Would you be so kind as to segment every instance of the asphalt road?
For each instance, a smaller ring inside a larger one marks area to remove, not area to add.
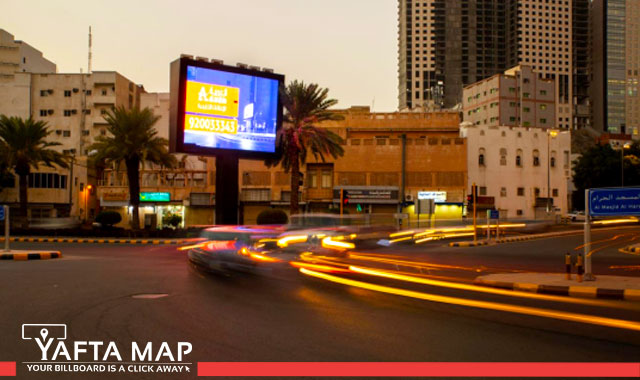
[[[21,325],[25,323],[59,323],[68,325],[68,340],[115,341],[125,359],[130,355],[130,341],[154,343],[154,354],[162,342],[168,342],[174,351],[178,341],[191,342],[194,350],[182,361],[190,363],[190,374],[173,374],[172,378],[195,377],[196,363],[202,361],[579,361],[637,361],[640,356],[640,334],[627,330],[514,313],[428,301],[370,291],[303,276],[291,268],[280,267],[252,275],[221,276],[204,273],[188,264],[185,253],[171,246],[89,245],[70,244],[15,244],[14,248],[56,249],[62,251],[63,259],[21,262],[0,261],[0,361],[18,361],[18,376],[24,378],[112,378],[118,375],[27,372],[26,362],[40,360],[40,351],[34,341],[21,339]],[[517,267],[544,270],[556,266],[557,256],[579,244],[579,237],[506,244],[501,246],[464,249],[445,248],[436,244],[403,250],[415,257],[465,266],[480,265],[503,268]],[[525,299],[424,286],[419,291],[456,298],[489,301],[635,321],[640,321],[640,304],[620,301],[602,301],[597,305],[568,304],[563,302]],[[601,251],[594,262],[595,270],[610,270],[611,264],[637,265],[640,257],[619,255],[614,247]],[[120,377],[157,378],[159,374],[129,373]],[[616,236],[616,231],[594,233],[594,239]],[[134,298],[142,294],[166,295],[159,298]],[[391,281],[376,281],[382,285],[404,287]]]

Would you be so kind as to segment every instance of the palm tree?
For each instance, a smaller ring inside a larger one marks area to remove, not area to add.
[[[19,117],[8,117],[0,114],[0,134],[2,158],[8,168],[12,169],[19,176],[19,190],[20,212],[23,222],[23,227],[28,227],[27,211],[28,207],[28,178],[32,168],[36,168],[42,163],[49,167],[58,166],[64,168],[68,167],[68,157],[50,148],[62,144],[45,140],[51,132],[44,121],[36,121],[30,117],[25,120]]]
[[[321,88],[316,84],[307,84],[297,80],[292,82],[280,92],[285,110],[283,127],[279,132],[277,143],[282,154],[277,160],[269,160],[265,163],[270,166],[281,164],[285,171],[291,173],[290,215],[298,213],[298,194],[300,175],[300,166],[306,162],[307,154],[309,149],[316,160],[320,159],[324,161],[326,154],[334,158],[344,155],[344,151],[341,146],[342,138],[336,134],[326,129],[318,127],[316,124],[323,121],[343,119],[342,115],[333,113],[328,109],[337,104],[337,100],[328,98],[328,89]]]
[[[100,162],[120,168],[123,163],[127,172],[130,200],[130,204],[133,208],[131,225],[134,230],[140,229],[138,208],[139,204],[140,183],[139,174],[141,164],[148,162],[168,167],[174,167],[176,163],[176,158],[167,151],[168,140],[158,136],[154,126],[161,117],[154,115],[151,109],[147,108],[142,109],[136,108],[128,110],[121,106],[108,112],[104,117],[109,126],[107,127],[108,135],[96,137],[96,141],[88,150],[92,151],[92,158],[96,163]]]

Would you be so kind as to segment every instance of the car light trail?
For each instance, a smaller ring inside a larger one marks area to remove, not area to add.
[[[429,279],[405,275],[396,272],[376,270],[369,268],[364,268],[353,266],[348,266],[352,272],[403,281],[427,285],[478,292],[502,295],[505,296],[536,299],[548,301],[553,301],[588,305],[595,306],[610,307],[610,304],[605,301],[566,297],[533,293],[519,291],[490,288],[481,286]]]
[[[354,259],[361,260],[379,262],[395,265],[406,266],[410,266],[419,268],[432,269],[451,269],[471,271],[477,272],[481,271],[485,269],[484,267],[467,267],[443,264],[438,264],[410,261],[388,258],[382,258],[359,254],[350,253],[349,257]]]
[[[394,238],[400,236],[412,235],[416,232],[412,230],[407,230],[409,231],[404,231],[393,233],[390,234],[389,237]]]
[[[307,240],[307,235],[289,235],[291,236],[286,236],[279,239],[278,238],[277,245],[281,248],[285,248],[290,244],[306,242]]]
[[[327,237],[322,239],[322,244],[321,242],[322,247],[330,249],[354,249],[355,245],[352,243],[345,242],[341,241],[335,241],[336,238],[328,237]]]
[[[249,257],[257,261],[270,262],[280,262],[281,260],[279,259],[260,254],[251,252],[250,254],[249,252]]]
[[[347,279],[332,275],[313,271],[305,268],[300,268],[299,271],[305,275],[336,283],[379,292],[435,302],[463,306],[535,316],[582,323],[636,331],[640,331],[640,322],[623,320],[545,309],[523,306],[511,305],[493,302],[473,300],[437,295],[367,283],[359,281]]]
[[[197,248],[201,248],[205,246],[207,244],[205,243],[201,243],[199,244],[183,246],[178,247],[177,249],[180,251],[188,250]]]
[[[592,224],[597,225],[601,225],[618,224],[625,223],[636,222],[639,220],[636,218],[626,218],[622,219],[618,219],[602,220],[592,221]]]
[[[391,243],[391,244],[399,242],[408,240],[412,240],[414,238],[410,236],[406,236],[408,237],[403,237],[390,240],[389,243]]]
[[[314,264],[291,261],[290,265],[297,268],[304,268],[323,272],[340,273],[350,273],[350,270],[346,268],[341,268],[333,266],[327,265]]]

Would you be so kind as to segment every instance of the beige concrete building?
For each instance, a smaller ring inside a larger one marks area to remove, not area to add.
[[[435,211],[439,219],[461,219],[463,212],[463,203],[466,192],[466,143],[459,135],[459,118],[457,113],[449,112],[421,113],[371,113],[368,107],[354,107],[336,111],[344,116],[345,120],[326,122],[321,125],[332,130],[345,139],[344,156],[334,160],[328,157],[325,162],[315,160],[310,156],[307,163],[301,169],[303,176],[300,201],[301,211],[326,212],[338,209],[340,189],[346,189],[353,194],[352,203],[345,208],[352,215],[383,214],[390,222],[401,207],[403,188],[405,200],[414,200],[419,191],[439,192],[441,197]],[[163,216],[177,214],[183,217],[186,226],[213,224],[215,212],[215,158],[178,155],[183,167],[175,170],[147,167],[141,171],[141,192],[167,194],[164,201],[142,202],[141,219],[148,226],[160,227]],[[240,217],[245,224],[255,223],[258,213],[273,206],[288,211],[290,195],[290,175],[280,167],[268,168],[261,160],[241,160],[239,165]],[[125,226],[128,219],[128,192],[125,172],[105,171],[97,190],[101,206],[121,212],[125,219],[121,225]],[[142,94],[141,105],[149,107],[162,117],[156,126],[161,136],[168,136],[168,94]],[[403,149],[405,153],[404,188],[402,159]],[[410,209],[405,209],[412,217],[416,218]]]
[[[555,97],[555,80],[541,78],[529,65],[513,67],[503,74],[499,74],[465,87],[463,91],[463,120],[474,125],[497,126],[514,126],[549,128],[555,128],[555,112],[556,108]]]
[[[0,28],[0,81],[11,80],[16,72],[53,73],[57,71],[56,64],[44,58],[41,52],[23,41],[15,40],[13,35]]]
[[[97,210],[95,195],[96,180],[94,171],[87,169],[87,149],[97,136],[106,134],[106,123],[102,115],[109,109],[120,106],[131,108],[140,104],[140,94],[145,90],[118,73],[105,71],[88,74],[49,74],[22,72],[15,73],[12,79],[0,82],[0,114],[25,118],[31,116],[35,119],[45,121],[52,132],[49,139],[62,145],[54,148],[73,157],[73,163],[69,169],[51,169],[42,166],[33,170],[32,180],[29,191],[30,209],[30,218],[69,216],[92,220]],[[14,188],[5,188],[0,195],[0,201],[17,206],[18,193],[17,180]]]
[[[478,195],[489,204],[500,210],[500,217],[508,219],[545,219],[554,218],[569,211],[569,185],[571,181],[570,140],[570,131],[520,127],[477,125],[463,123],[460,129],[460,136],[467,140],[467,156],[468,184],[475,183],[478,187]],[[550,213],[546,212],[549,205]]]

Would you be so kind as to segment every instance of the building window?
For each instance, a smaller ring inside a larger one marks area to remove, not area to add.
[[[539,152],[537,149],[533,151],[533,166],[540,166]]]
[[[547,105],[545,104],[540,104],[540,110],[545,110],[547,109]]]
[[[323,170],[321,176],[322,174],[321,181],[321,187],[324,188],[331,188],[333,184],[332,183],[332,171],[328,170]]]
[[[484,196],[488,195],[487,194],[487,190],[486,186],[480,186],[479,189],[479,195]]]
[[[28,188],[42,188],[65,189],[67,186],[67,176],[54,173],[30,173],[28,177]]]
[[[516,153],[516,167],[522,167],[522,150],[520,149],[518,149]]]
[[[550,167],[554,168],[556,165],[556,153],[555,151],[551,151],[550,160]]]
[[[522,216],[523,214],[523,210],[519,209],[516,211],[516,213],[518,216]]]
[[[540,188],[536,187],[534,189],[534,193],[535,197],[539,197],[540,195]]]
[[[63,133],[63,137],[70,137],[70,131],[68,130],[64,130]]]
[[[105,96],[107,95],[107,90],[105,89],[104,88],[101,92],[102,95]]]
[[[529,94],[530,95],[528,92],[524,92],[523,95],[524,98],[529,98]]]
[[[101,115],[107,115],[107,110],[105,109],[101,109],[100,112]]]
[[[547,91],[545,90],[540,90],[540,95],[546,95],[547,93]]]
[[[524,188],[522,187],[518,187],[517,190],[517,196],[524,196]]]
[[[47,110],[40,110],[40,116],[43,117],[47,116]]]
[[[309,171],[307,172],[307,176],[308,180],[307,185],[309,188],[317,188],[317,171],[315,170],[311,171]]]
[[[64,90],[64,97],[71,97],[71,90]]]
[[[552,189],[552,196],[554,197],[558,197],[558,189],[554,189],[556,188]]]
[[[92,94],[91,90],[87,90],[85,91],[86,95],[91,95]]]
[[[72,115],[72,111],[70,110],[64,110],[63,113],[65,117],[70,117]]]
[[[540,121],[541,124],[545,124],[547,123],[547,119],[545,118],[541,118]]]
[[[40,90],[40,95],[41,97],[45,97],[48,96],[48,91],[46,90]]]
[[[90,132],[89,130],[82,130],[82,136],[87,136],[91,133]]]
[[[480,148],[479,150],[478,161],[478,165],[483,167],[484,165],[485,167],[485,150],[484,148]]]
[[[505,148],[501,148],[500,151],[500,165],[502,166],[506,166],[507,164],[507,151]]]
[[[505,187],[501,187],[500,194],[501,197],[506,197],[507,195],[507,191]]]
[[[530,112],[530,108],[528,107],[523,107],[523,112],[528,112],[526,113]]]
[[[351,143],[352,146],[356,145],[360,145],[361,141],[360,139],[352,139],[354,138],[350,139]]]

